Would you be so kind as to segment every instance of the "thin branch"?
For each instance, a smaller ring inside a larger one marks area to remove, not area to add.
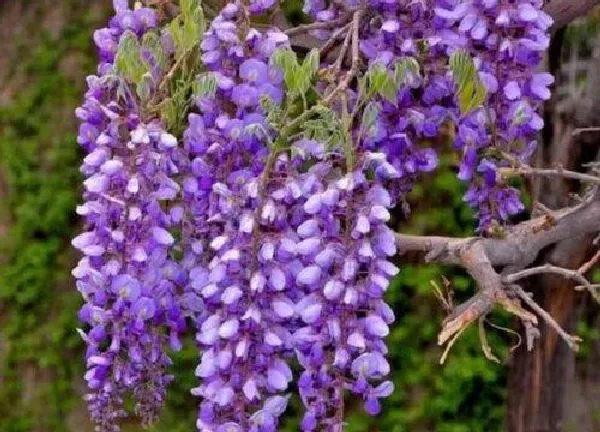
[[[518,175],[534,176],[557,177],[574,179],[582,182],[600,184],[600,177],[583,173],[566,170],[561,168],[553,169],[547,169],[535,168],[528,166],[522,166],[515,168],[502,168],[499,170],[501,175],[505,176]]]
[[[459,330],[452,338],[448,343],[440,359],[440,364],[444,364],[449,352],[454,344],[455,343],[466,328],[467,327],[464,327]]]
[[[499,364],[501,363],[499,359],[494,355],[490,346],[487,340],[486,332],[485,327],[485,321],[486,321],[484,316],[479,318],[479,333],[482,350],[486,358]]]
[[[511,288],[534,312],[544,319],[547,324],[554,329],[569,346],[573,351],[577,352],[579,348],[579,343],[581,340],[578,336],[571,335],[564,330],[547,311],[542,308],[518,285],[512,285]]]
[[[425,262],[434,262],[453,265],[463,265],[460,256],[461,251],[472,247],[477,244],[482,246],[486,256],[493,267],[510,267],[514,270],[520,270],[533,263],[542,249],[566,239],[589,235],[600,231],[600,193],[591,194],[584,202],[576,206],[564,208],[507,228],[502,238],[489,238],[477,237],[461,238],[434,236],[418,236],[406,234],[396,234],[396,240],[399,254],[414,252],[423,255]]]
[[[583,128],[578,128],[573,130],[572,135],[574,137],[576,137],[584,133],[595,133],[600,132],[600,127],[587,127]]]
[[[354,13],[352,24],[352,62],[350,71],[348,75],[348,83],[352,78],[357,72],[359,60],[359,35],[360,21],[363,14],[363,10],[359,10]]]
[[[520,346],[522,342],[522,338],[520,334],[517,332],[509,328],[496,324],[491,321],[486,319],[487,324],[496,329],[502,331],[511,335],[515,336],[517,339],[516,343],[511,346],[509,350],[511,353],[515,350]],[[525,323],[526,325],[530,323]]]
[[[600,262],[600,250],[598,250],[594,256],[588,261],[581,266],[581,267],[576,271],[582,275],[583,275],[587,274],[594,266]]]
[[[334,20],[322,22],[323,21],[312,22],[314,23],[300,25],[296,27],[290,28],[284,31],[288,36],[292,36],[300,34],[307,33],[314,30],[320,30],[331,29],[336,28],[345,24],[350,21],[351,14],[344,14],[344,15]]]
[[[595,289],[594,289],[592,284],[577,270],[573,270],[547,264],[542,266],[526,269],[506,276],[502,279],[506,284],[511,284],[521,279],[536,275],[545,274],[556,274],[572,280],[586,287],[595,300],[600,303],[600,297]]]
[[[345,36],[349,31],[351,27],[351,23],[347,23],[347,24],[335,31],[324,45],[320,48],[321,56],[323,58],[334,48],[337,41],[345,37]]]
[[[363,13],[363,9],[359,9],[354,12],[352,22],[352,31],[351,35],[352,45],[352,61],[350,69],[345,76],[333,90],[323,99],[323,103],[327,105],[332,102],[335,96],[341,91],[345,91],[355,75],[358,71],[359,57],[359,29],[360,23]]]
[[[333,76],[337,76],[337,75],[341,69],[343,62],[349,47],[353,32],[348,31],[345,37],[339,53],[337,58],[332,67],[332,72]]]
[[[588,235],[600,231],[600,193],[596,187],[576,206],[555,211],[548,210],[541,216],[507,228],[502,238],[490,238],[474,237],[468,238],[428,237],[398,234],[396,238],[399,254],[411,252],[423,256],[425,262],[434,262],[462,266],[478,284],[478,291],[467,301],[457,306],[444,321],[438,336],[438,345],[454,343],[456,337],[477,320],[489,313],[496,305],[519,317],[526,329],[528,349],[532,347],[533,340],[539,335],[536,316],[523,308],[519,299],[511,296],[507,286],[524,277],[549,272],[563,275],[584,285],[597,300],[599,297],[596,291],[578,270],[571,270],[553,266],[545,266],[522,270],[535,261],[540,251],[549,246],[567,239]],[[535,313],[541,308],[531,306],[532,299],[526,302]],[[539,314],[547,321],[548,315]],[[503,269],[501,276],[496,269]]]
[[[542,266],[533,267],[514,273],[508,275],[503,278],[503,282],[510,284],[522,279],[536,275],[545,274],[556,274],[580,283],[583,285],[589,285],[589,281],[576,270],[572,270],[561,267],[546,264]]]
[[[455,335],[461,332],[479,318],[486,315],[496,304],[525,321],[537,324],[537,318],[507,296],[501,277],[492,266],[482,245],[476,243],[467,248],[462,250],[460,254],[462,265],[478,284],[479,290],[471,299],[455,308],[452,314],[444,320],[442,329],[438,336],[438,345],[442,345]]]

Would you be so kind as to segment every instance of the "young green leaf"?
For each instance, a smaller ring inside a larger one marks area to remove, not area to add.
[[[142,47],[150,52],[154,59],[160,66],[162,68],[166,68],[168,59],[166,54],[162,43],[158,34],[154,32],[148,32],[143,36],[142,43]]]
[[[211,97],[215,94],[217,87],[217,82],[215,77],[213,73],[209,72],[201,73],[193,84],[193,93],[200,97]]]
[[[406,57],[397,62],[394,67],[394,82],[396,86],[400,87],[404,85],[408,84],[415,80],[420,74],[420,66],[417,60],[412,57]]]
[[[185,55],[197,45],[198,45],[206,28],[206,22],[199,0],[182,0],[180,4],[181,11],[180,15],[174,18],[168,25],[168,30],[173,40],[176,50],[176,57],[180,58]]]
[[[475,65],[471,56],[466,51],[457,51],[450,56],[450,68],[457,87],[456,94],[458,98],[460,110],[463,115],[466,115],[479,107],[485,102],[486,94],[485,88],[478,75]]]
[[[320,64],[320,60],[319,49],[313,48],[304,59],[302,67],[303,71],[312,78],[316,75]]]
[[[136,92],[141,101],[145,102],[149,100],[151,94],[152,78],[151,73],[145,73],[140,80],[136,85]]]
[[[376,64],[367,71],[367,91],[365,96],[369,98],[376,94],[378,94],[393,104],[397,104],[397,94],[399,87],[388,71],[386,67],[380,64]]]
[[[365,132],[372,128],[381,110],[381,105],[377,102],[369,102],[364,109],[362,119],[361,125],[361,129]]]
[[[117,74],[121,76],[129,82],[136,84],[141,80],[143,75],[148,71],[148,66],[142,59],[140,51],[140,45],[136,35],[130,31],[126,31],[121,37],[116,55],[115,64]]]
[[[294,94],[299,94],[299,86],[300,88],[299,80],[301,80],[301,69],[299,65],[296,53],[289,49],[279,49],[271,56],[271,63],[278,67],[282,70],[286,87],[289,93]]]

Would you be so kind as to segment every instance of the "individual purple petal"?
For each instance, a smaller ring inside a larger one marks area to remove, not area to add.
[[[165,245],[172,245],[175,241],[173,237],[168,231],[163,228],[159,227],[153,227],[152,230],[152,235],[155,241],[160,244]]]
[[[301,285],[314,285],[320,279],[322,271],[320,267],[316,266],[308,266],[300,271],[296,277],[296,282]]]
[[[381,317],[377,315],[370,315],[365,318],[365,328],[366,332],[374,336],[381,337],[386,337],[389,333],[389,327]]]
[[[231,319],[224,322],[219,328],[218,332],[220,337],[224,339],[229,339],[236,335],[238,331],[239,327],[239,321],[236,319]]]

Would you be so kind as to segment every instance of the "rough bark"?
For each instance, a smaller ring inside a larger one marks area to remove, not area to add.
[[[558,28],[562,27],[570,22],[577,17],[585,15],[591,8],[600,3],[598,0],[550,0],[546,2],[545,9],[555,20],[555,27]]]
[[[542,252],[551,246],[575,243],[580,246],[583,239],[593,238],[593,234],[600,230],[600,191],[596,185],[581,204],[554,211],[548,211],[542,216],[523,222],[508,229],[502,239],[476,237],[459,239],[444,237],[426,237],[397,234],[397,241],[399,254],[420,253],[426,262],[434,262],[463,266],[478,284],[478,291],[467,301],[455,308],[445,320],[438,337],[438,343],[443,344],[449,341],[476,320],[483,317],[496,306],[504,308],[522,320],[530,329],[537,326],[537,317],[523,308],[519,300],[511,290],[511,286],[520,279],[535,273],[554,273],[585,286],[598,298],[594,288],[587,281],[582,273],[565,269],[561,267],[540,267],[524,269],[536,262]],[[567,335],[566,339],[568,343],[572,342]],[[530,333],[526,339],[530,339]]]
[[[575,353],[565,344],[559,342],[555,332],[546,326],[541,326],[541,338],[531,353],[522,347],[514,353],[509,373],[508,390],[507,430],[511,432],[557,432],[565,430],[570,407],[578,402],[573,398],[586,398],[583,394],[569,396],[568,390],[575,378]],[[586,158],[584,140],[572,137],[574,128],[600,124],[600,101],[598,92],[587,92],[587,97],[574,103],[558,104],[551,116],[552,132],[538,156],[538,164],[543,166],[560,165],[568,169],[577,169]],[[568,332],[573,331],[581,316],[581,296],[573,288],[575,284],[555,275],[540,275],[530,281],[529,291],[533,292],[535,301],[552,315],[558,324]],[[542,259],[560,267],[577,268],[585,261],[591,242],[590,236],[579,236],[558,243],[544,253]],[[534,198],[550,207],[565,205],[569,193],[574,191],[573,184],[565,181],[540,182],[534,188]],[[590,67],[588,89],[595,89],[600,82],[597,71],[600,66],[600,57],[597,52]],[[583,8],[590,2],[582,1],[563,5],[562,9],[553,1],[548,6],[550,11],[560,9],[567,15]],[[585,425],[573,425],[576,431],[588,432]],[[591,418],[594,413],[588,412],[584,417]]]

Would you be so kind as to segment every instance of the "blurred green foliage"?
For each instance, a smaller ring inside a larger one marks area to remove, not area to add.
[[[62,29],[59,38],[47,32],[38,33],[35,46],[26,39],[16,40],[18,51],[29,55],[21,57],[15,73],[25,75],[26,84],[17,87],[12,104],[0,107],[0,174],[7,190],[2,192],[1,219],[8,230],[0,240],[0,337],[4,342],[0,357],[0,430],[13,432],[28,431],[42,427],[48,430],[64,430],[66,415],[78,401],[71,396],[74,377],[81,375],[80,357],[81,344],[73,330],[76,323],[76,312],[79,301],[74,294],[68,269],[73,261],[68,239],[77,223],[74,212],[78,197],[78,162],[80,157],[75,141],[75,123],[72,118],[73,110],[81,96],[83,81],[82,70],[91,70],[93,63],[87,30],[98,19],[79,6],[78,13]],[[76,70],[74,79],[66,59],[75,59]]]
[[[90,12],[87,6],[72,0],[67,23],[58,35],[36,33],[36,41],[21,40],[22,51],[29,54],[20,58],[26,78],[10,104],[0,108],[0,167],[1,191],[0,222],[8,226],[8,231],[0,240],[0,432],[47,431],[88,431],[90,426],[72,413],[81,411],[82,344],[75,332],[80,299],[69,273],[76,258],[68,243],[79,223],[73,211],[80,195],[79,161],[82,156],[75,141],[76,124],[72,112],[82,97],[84,74],[93,71],[95,66],[90,37],[92,30],[100,26],[107,16]],[[378,418],[372,419],[360,414],[360,401],[348,400],[348,432],[385,431],[493,432],[501,430],[504,415],[505,367],[488,361],[481,352],[477,329],[470,329],[454,346],[445,365],[439,366],[441,350],[434,344],[444,312],[432,293],[431,279],[443,286],[441,274],[447,277],[459,301],[475,289],[467,275],[454,269],[401,263],[401,273],[386,295],[398,318],[388,339],[395,391]],[[426,234],[461,235],[473,232],[472,215],[461,200],[463,190],[451,168],[457,161],[443,157],[440,170],[417,186],[409,198],[414,210],[406,222],[399,212],[395,224],[402,231]],[[197,355],[190,339],[185,350],[174,356],[176,380],[171,389],[168,404],[156,431],[182,432],[194,430],[195,400],[188,390],[197,384],[193,375]],[[487,336],[499,358],[505,358],[511,338],[495,331]],[[294,399],[284,426],[285,431],[298,431],[299,403]],[[65,70],[64,60],[74,56],[79,59],[75,71]],[[500,324],[507,324],[508,317],[496,316],[491,319]],[[132,424],[125,430],[136,431],[140,428]]]

